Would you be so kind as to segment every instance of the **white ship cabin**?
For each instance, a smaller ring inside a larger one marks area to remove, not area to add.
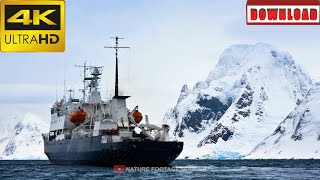
[[[98,90],[100,76],[102,71],[102,67],[94,67],[84,66],[84,74],[86,69],[90,69],[92,77],[84,77],[84,84],[83,97],[81,100],[72,98],[70,91],[70,96],[68,100],[63,99],[59,102],[56,102],[51,109],[51,118],[50,131],[46,138],[50,141],[56,141],[84,137],[102,136],[102,143],[114,142],[118,142],[126,140],[145,139],[164,141],[169,141],[169,125],[163,125],[160,127],[150,124],[149,123],[148,116],[145,116],[145,124],[139,124],[142,119],[142,115],[138,110],[137,106],[131,111],[127,109],[126,100],[129,96],[119,96],[118,94],[117,81],[116,84],[116,92],[114,97],[110,100],[102,101],[100,93]]]

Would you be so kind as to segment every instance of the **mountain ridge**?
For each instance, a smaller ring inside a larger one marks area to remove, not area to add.
[[[172,127],[172,135],[179,140],[185,141],[185,149],[179,158],[186,156],[193,158],[229,158],[225,155],[232,157],[241,157],[248,153],[259,143],[276,128],[277,125],[303,100],[312,84],[310,77],[295,63],[293,58],[289,53],[281,51],[271,45],[263,43],[259,43],[255,45],[234,45],[226,49],[222,54],[217,65],[210,73],[205,81],[200,81],[194,85],[193,89],[189,90],[186,85],[182,87],[180,96],[175,107],[169,110],[163,119]]]

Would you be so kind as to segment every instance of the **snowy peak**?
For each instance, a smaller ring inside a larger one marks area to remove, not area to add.
[[[165,115],[164,119],[173,129],[173,135],[178,139],[185,141],[186,147],[180,156],[187,156],[192,157],[194,152],[199,152],[199,147],[202,153],[194,154],[194,158],[200,157],[217,157],[217,152],[224,154],[234,154],[243,155],[247,154],[260,142],[272,132],[281,121],[303,100],[312,84],[311,80],[294,61],[292,56],[288,52],[283,52],[268,44],[261,43],[254,45],[235,45],[228,48],[223,52],[216,67],[211,71],[208,77],[205,81],[200,81],[194,85],[193,89],[189,90],[186,86],[182,87],[181,93],[176,106]]]
[[[310,90],[307,95],[304,101],[299,104],[280,124],[273,133],[260,143],[246,158],[319,158],[320,152],[320,111],[319,113],[320,105],[320,83],[316,83]]]
[[[189,90],[187,85],[184,85],[181,90],[180,95],[178,99],[178,102],[177,103],[181,102],[183,99],[189,95]]]
[[[12,120],[17,122],[14,126],[9,127],[9,133],[2,134],[0,137],[0,157],[3,159],[47,159],[43,151],[43,142],[41,132],[47,131],[47,125],[40,119],[36,116],[30,113],[27,113],[22,120],[15,119],[20,116],[12,116],[15,118]]]
[[[255,45],[234,45],[228,48],[223,52],[215,69],[211,71],[206,81],[210,82],[215,79],[219,79],[225,76],[239,75],[247,69],[256,66],[269,68],[271,66],[278,66],[276,65],[280,60],[284,64],[294,63],[292,56],[288,53],[283,52],[278,50],[274,47],[268,44],[263,43],[259,43]]]

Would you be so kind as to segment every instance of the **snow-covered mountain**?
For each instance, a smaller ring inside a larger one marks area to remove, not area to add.
[[[0,159],[48,159],[44,153],[43,148],[43,142],[41,133],[46,132],[49,126],[43,122],[40,118],[30,113],[28,113],[22,116],[20,115],[15,115],[11,117],[4,119],[0,119]]]
[[[217,65],[210,73],[207,79],[199,82],[190,90],[186,85],[182,87],[181,93],[176,106],[167,112],[163,120],[173,128],[172,132],[175,138],[185,142],[185,146],[180,158],[187,156],[191,158],[238,158],[251,152],[252,149],[270,134],[287,115],[303,100],[312,84],[312,82],[308,75],[294,62],[293,58],[289,53],[281,51],[270,45],[262,43],[254,45],[235,45],[226,49],[221,56]]]
[[[279,159],[284,158],[313,158],[320,159],[320,91],[320,83],[316,83],[310,90],[307,95],[306,99],[293,110],[280,124],[270,136],[269,136],[256,147],[246,158],[266,158],[275,158]]]

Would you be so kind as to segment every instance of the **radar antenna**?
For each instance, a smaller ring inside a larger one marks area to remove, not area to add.
[[[85,61],[83,66],[75,65],[73,66],[83,68],[83,77],[84,75],[83,82],[83,89],[79,89],[82,91],[83,95],[83,102],[85,102],[86,96],[86,79],[87,81],[86,75],[86,71],[90,69],[88,68],[94,68],[94,66],[88,66],[86,65],[86,61]]]
[[[121,38],[117,36],[115,37],[111,37],[111,38],[116,40],[115,44],[116,44],[115,46],[111,47],[106,46],[103,48],[112,48],[116,50],[115,54],[116,56],[116,65],[115,80],[115,96],[116,98],[119,97],[118,86],[118,50],[121,49],[125,48],[126,49],[130,49],[130,47],[119,47],[118,45],[118,41],[119,39],[123,39],[125,38]]]
[[[71,93],[74,93],[74,90],[70,89],[66,91],[69,92],[69,97],[71,100],[74,96],[75,95]]]
[[[83,89],[81,89],[81,90],[83,94],[83,102],[85,102],[86,94],[86,83],[85,85],[86,71],[90,68],[88,67],[91,67],[86,65],[86,61],[84,61],[84,65],[83,66],[75,65],[73,66],[78,67],[82,67],[83,69],[83,76],[84,76],[83,80],[84,78],[83,83]]]

